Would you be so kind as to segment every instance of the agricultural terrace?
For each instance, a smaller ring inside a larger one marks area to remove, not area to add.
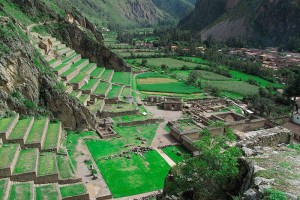
[[[161,67],[161,65],[165,65],[169,67],[171,69],[180,69],[184,66],[186,66],[191,69],[197,68],[196,67],[200,64],[195,63],[187,62],[180,60],[179,60],[172,58],[148,58],[147,61],[147,66]],[[128,62],[132,64],[134,62],[141,64],[143,59],[135,59],[133,60],[128,60]]]
[[[129,72],[115,72],[111,81],[111,82],[121,84],[126,86],[130,86],[131,84],[131,73]]]
[[[14,169],[14,170],[13,174],[19,174],[33,172],[35,171],[36,163],[38,155],[38,149],[22,149],[20,152],[18,159],[18,160]]]
[[[119,97],[122,90],[122,87],[117,85],[113,85],[107,96],[109,98],[117,98]]]
[[[45,140],[43,147],[43,149],[52,149],[56,148],[58,143],[60,131],[61,131],[61,123],[59,122],[57,123],[50,123],[48,127],[48,129]]]
[[[131,158],[119,157],[109,159],[109,157],[121,153],[130,149],[134,146],[142,146],[146,147],[150,145],[156,133],[158,126],[156,123],[153,125],[146,125],[131,127],[116,127],[115,130],[120,136],[120,138],[115,138],[108,140],[95,140],[91,139],[85,141],[110,190],[115,198],[144,193],[162,189],[164,185],[164,180],[170,168],[168,164],[164,160],[156,151],[150,151],[142,155],[138,155],[131,153],[127,154]],[[138,136],[146,140],[144,145],[141,140],[137,139],[137,135]]]
[[[28,144],[34,144],[40,142],[42,138],[44,130],[44,127],[46,122],[46,118],[42,118],[40,119],[35,119],[34,123],[30,131],[25,143]]]
[[[163,152],[169,156],[167,157],[170,157],[174,162],[178,164],[178,163],[183,161],[185,159],[191,157],[191,155],[187,149],[180,145],[176,146],[171,146],[162,148]]]
[[[24,200],[33,199],[33,193],[31,193],[31,189],[32,187],[31,183],[16,183],[11,186],[11,190],[9,196],[9,200]]]
[[[57,173],[56,155],[55,153],[51,153],[47,152],[48,153],[41,153],[39,157],[38,172],[38,176],[43,176],[55,174]]]
[[[151,51],[140,51],[134,52],[136,51],[132,51],[128,52],[116,52],[122,57],[131,57],[135,56],[140,57],[157,56],[161,56],[165,55],[164,53]]]
[[[59,198],[59,193],[55,185],[53,184],[49,184],[51,185],[45,185],[39,186],[35,188],[36,198],[36,200],[58,200]]]
[[[201,93],[201,90],[193,86],[188,85],[182,82],[177,81],[177,80],[165,75],[163,75],[156,73],[143,73],[145,74],[141,74],[136,77],[137,84],[137,88],[142,91],[155,92],[169,93],[190,94],[197,93]]]
[[[8,128],[11,122],[13,121],[14,117],[9,117],[11,118],[6,118],[0,119],[0,133],[4,133]]]
[[[205,65],[209,64],[209,61],[205,60],[201,58],[193,57],[180,57],[177,59],[182,59],[183,61],[196,63],[201,64],[205,64]]]
[[[57,158],[57,160],[60,178],[65,179],[69,179],[74,177],[74,171],[71,165],[70,161],[68,157],[63,155],[58,155]]]
[[[0,179],[0,199],[3,200],[4,198],[4,194],[8,179]]]
[[[10,145],[4,144],[0,149],[0,154],[1,160],[0,165],[0,169],[3,169],[9,167],[13,161],[13,159],[15,155],[18,150],[19,146],[18,144],[8,144]]]
[[[63,186],[60,187],[60,190],[62,198],[71,197],[73,197],[85,194],[87,193],[87,190],[84,184],[82,183],[78,183],[80,184],[75,184]]]
[[[203,70],[196,70],[201,73],[199,74],[200,76],[199,80],[203,79],[206,80],[219,81],[223,81],[232,80],[231,78],[221,75],[211,72]],[[186,80],[187,80],[189,75],[192,72],[190,71],[185,71],[177,70],[172,72],[174,74],[181,79]]]
[[[115,72],[112,70],[105,70],[101,76],[100,78],[106,81],[110,81],[109,80],[113,74]]]
[[[113,119],[116,124],[121,123],[123,123],[135,121],[140,121],[145,120],[151,117],[150,113],[147,113],[148,111],[143,107],[145,106],[138,106],[139,112],[139,114],[135,115],[125,115],[117,117],[113,117]],[[148,114],[146,115],[141,114],[145,112],[146,113]]]
[[[33,118],[27,118],[25,119],[19,120],[11,133],[8,138],[10,140],[18,139],[22,139],[23,138],[30,123],[32,119]]]

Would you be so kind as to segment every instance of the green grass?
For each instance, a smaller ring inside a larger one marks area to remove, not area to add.
[[[225,76],[221,75],[211,72],[203,70],[196,70],[200,72],[200,76],[199,80],[203,79],[203,80],[220,81],[228,81],[232,80],[232,79]],[[177,70],[173,72],[177,76],[182,79],[187,80],[189,75],[191,71],[183,71]]]
[[[12,132],[11,133],[8,138],[10,140],[18,139],[22,139],[24,136],[29,125],[32,118],[27,118],[25,119],[19,120],[16,125]]]
[[[44,176],[48,175],[57,174],[56,156],[55,153],[51,153],[47,152],[45,153],[41,153],[39,157],[38,172],[38,176]]]
[[[62,64],[54,68],[53,71],[58,71],[66,66],[65,62],[64,64],[63,62]]]
[[[183,58],[184,61],[197,63],[200,64],[209,64],[209,62],[208,61],[201,58],[193,57],[180,57]]]
[[[89,70],[94,66],[95,66],[97,65],[93,63],[89,63],[89,64],[85,66],[85,67],[80,70],[80,72],[85,73]]]
[[[52,149],[57,147],[59,137],[58,139],[58,135],[61,127],[61,123],[60,122],[58,123],[50,123],[48,129],[45,139],[45,141],[43,145],[43,149]]]
[[[77,91],[73,90],[70,94],[71,96],[75,98],[77,95],[78,97],[78,94],[82,91]]]
[[[115,71],[111,70],[107,70],[107,68],[103,73],[100,78],[106,81],[108,81],[113,73]]]
[[[4,144],[0,149],[0,154],[1,160],[0,165],[0,169],[6,168],[10,166],[13,160],[15,153],[16,153],[19,146],[18,144]]]
[[[46,122],[46,118],[41,118],[43,119],[35,119],[34,123],[31,130],[30,131],[25,143],[28,144],[33,144],[41,142],[43,131],[44,126]]]
[[[20,174],[24,173],[33,172],[35,169],[36,163],[36,159],[38,156],[38,151],[35,150],[37,149],[22,149],[20,152],[18,159],[18,160],[14,169],[13,175],[14,174]]]
[[[168,155],[168,157],[170,157],[174,162],[178,164],[178,163],[183,161],[184,159],[189,157],[191,156],[187,149],[186,149],[182,146],[168,146],[170,147],[166,147],[162,149],[164,153]],[[178,155],[177,152],[181,152],[182,154],[183,155]]]
[[[82,195],[87,193],[87,191],[85,185],[82,183],[78,183],[80,184],[72,184],[64,186],[61,186],[60,189],[61,194],[63,198],[68,197],[72,197]]]
[[[115,198],[133,195],[149,192],[157,190],[163,189],[165,177],[166,177],[170,168],[164,159],[155,151],[151,151],[144,154],[144,159],[141,155],[131,154],[132,158],[133,159],[119,158],[109,160],[105,160],[97,161],[97,164],[108,186],[112,193]]]
[[[90,77],[99,78],[100,78],[100,76],[104,70],[104,68],[101,68],[97,67],[90,75],[92,76]]]
[[[99,79],[90,79],[87,84],[86,84],[80,89],[83,90],[91,90],[89,89],[93,88],[93,86],[97,83]]]
[[[265,87],[270,86],[277,88],[282,88],[282,85],[281,85],[277,83],[273,83],[261,78],[257,76],[251,75],[238,71],[234,70],[230,70],[230,74],[231,74],[233,79],[242,80],[242,81],[255,80],[261,87]]]
[[[101,109],[104,103],[105,103],[104,100],[99,99],[95,104],[88,106],[89,111],[93,114],[96,114],[99,109],[100,111],[100,107]]]
[[[201,90],[193,86],[188,85],[182,82],[173,82],[169,83],[165,83],[159,84],[160,83],[154,84],[138,84],[138,89],[142,91],[155,92],[175,93],[183,94],[187,94],[200,93],[201,91]]]
[[[80,73],[76,76],[71,80],[70,79],[70,83],[76,83],[74,84],[78,83],[87,77],[87,75],[85,74]]]
[[[11,186],[11,192],[10,190],[9,200],[28,200],[33,198],[31,191],[32,185],[29,183],[16,183]]]
[[[36,200],[58,200],[59,198],[59,193],[56,187],[54,187],[56,186],[52,184],[50,185],[45,185],[39,186],[35,188],[36,194]]]
[[[113,85],[112,84],[112,88],[109,92],[107,96],[109,98],[118,98],[120,94],[121,90],[122,92],[122,87],[121,86]]]
[[[127,87],[123,88],[123,90],[121,96],[126,97],[127,96],[131,96],[131,88],[128,88]]]
[[[131,84],[131,73],[129,72],[115,72],[111,81],[111,82],[121,84],[128,86],[132,85]]]
[[[144,72],[146,73],[139,74],[135,77],[138,79],[139,78],[169,78],[169,76],[155,72]]]
[[[11,117],[7,118],[4,118],[0,119],[0,133],[4,133],[8,128],[11,123],[15,117]]]
[[[74,177],[74,173],[72,168],[71,165],[69,158],[67,156],[59,155],[57,157],[58,168],[60,177],[63,179],[75,178]]]
[[[188,62],[183,61],[171,58],[148,58],[147,61],[147,65],[150,66],[154,66],[159,67],[164,64],[165,65],[172,69],[179,69],[185,65],[191,69],[196,67],[199,64]],[[142,63],[142,59],[136,59],[136,63],[137,62],[141,64]]]
[[[93,93],[93,94],[98,95],[104,95],[110,86],[110,83],[104,82],[100,82],[97,87]]]
[[[85,103],[89,97],[90,96],[86,94],[82,94],[79,98],[79,100],[81,103]]]
[[[115,117],[113,118],[114,122],[118,124],[119,123],[129,122],[134,121],[140,121],[148,119],[150,117],[149,113],[145,116],[141,114],[144,112],[148,113],[147,112],[147,110],[142,106],[137,107],[139,108],[139,114],[135,115],[125,115],[117,117]]]
[[[225,97],[237,100],[242,100],[243,99],[243,95],[234,93],[226,92],[221,92],[220,96],[221,95],[223,97]]]
[[[4,198],[4,192],[8,189],[6,187],[7,183],[7,179],[0,179],[0,200],[3,200]]]
[[[63,63],[67,63],[71,61],[71,60],[77,56],[78,56],[78,54],[74,52],[74,53],[67,57],[63,60]],[[70,51],[72,51],[71,49]]]

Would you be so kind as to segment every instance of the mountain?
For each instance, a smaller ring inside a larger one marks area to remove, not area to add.
[[[100,26],[104,26],[113,25],[126,27],[145,26],[156,24],[159,22],[176,22],[187,15],[193,10],[194,6],[195,0],[71,0],[72,4],[86,15],[91,21]]]
[[[300,43],[300,0],[197,0],[194,11],[186,17],[181,20],[179,24],[179,28],[192,30],[201,34],[202,39],[206,39],[211,36],[214,39],[224,41],[232,39],[250,41],[258,45],[268,46],[269,45],[283,45],[286,43]]]

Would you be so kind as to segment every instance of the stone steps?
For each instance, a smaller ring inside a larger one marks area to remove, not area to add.
[[[58,53],[61,55],[65,55],[65,53],[70,51],[72,50],[68,47],[58,50]]]
[[[70,56],[75,53],[77,53],[73,50],[71,50],[66,52],[63,54],[67,57]]]
[[[57,60],[49,65],[53,68],[55,68],[61,65],[62,63],[62,61],[61,60]]]
[[[7,197],[7,199],[11,200],[14,199],[25,199],[25,198],[29,200],[35,200],[35,195],[34,186],[33,182],[27,182],[19,183],[21,182],[16,182],[12,181],[10,185]]]
[[[19,144],[6,144],[6,145],[1,147],[0,150],[0,155],[2,159],[0,165],[0,178],[7,178],[11,177],[14,168],[18,159],[19,155],[21,149]]]
[[[0,133],[0,138],[4,141],[5,141],[12,131],[17,123],[19,119],[19,114],[17,114],[13,117],[11,118],[13,119],[4,119],[2,120],[6,120],[7,126],[3,129],[5,130],[1,130]],[[6,122],[2,122],[3,124]]]

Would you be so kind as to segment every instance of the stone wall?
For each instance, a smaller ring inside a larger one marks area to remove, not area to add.
[[[31,172],[20,174],[18,174],[12,175],[10,179],[12,180],[10,181],[24,182],[31,181],[35,180],[37,175],[36,172],[35,170],[35,172]]]
[[[135,121],[120,123],[118,123],[118,126],[136,126],[146,124],[154,124],[163,120],[160,119],[145,119],[147,120]]]
[[[139,113],[139,110],[137,109],[135,110],[128,111],[118,112],[111,112],[107,111],[99,112],[97,114],[98,117],[102,118],[111,117],[115,117],[127,115],[135,115]]]
[[[54,174],[50,175],[42,176],[37,177],[34,181],[35,184],[43,184],[54,183],[58,182],[59,177],[58,174]]]

